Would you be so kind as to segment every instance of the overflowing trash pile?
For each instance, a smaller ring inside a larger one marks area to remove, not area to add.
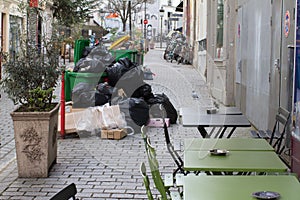
[[[84,108],[104,106],[118,106],[123,118],[126,122],[126,126],[133,128],[135,132],[140,132],[140,127],[149,123],[150,118],[157,117],[162,117],[162,114],[169,119],[171,124],[176,123],[177,117],[177,112],[167,96],[164,94],[154,94],[150,85],[144,82],[145,78],[144,74],[143,67],[132,61],[127,57],[121,58],[117,61],[115,59],[109,51],[103,46],[95,46],[94,48],[85,50],[85,56],[78,61],[75,66],[73,72],[82,73],[94,73],[99,74],[99,78],[96,83],[88,80],[77,83],[72,90],[72,96],[73,108]],[[161,103],[164,107],[164,112],[158,108]],[[99,110],[103,113],[103,108]],[[96,115],[90,114],[91,117]]]
[[[181,33],[177,31],[171,31],[167,36],[168,40],[167,41],[167,46],[164,53],[164,59],[169,62],[173,62],[173,60],[177,62],[177,64],[181,64],[179,63],[186,64],[190,64],[191,62],[191,48],[187,41],[185,36]]]

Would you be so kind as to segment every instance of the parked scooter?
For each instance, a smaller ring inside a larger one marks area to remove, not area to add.
[[[186,58],[187,56],[184,49],[184,52],[182,48],[187,46],[185,36],[179,32],[172,32],[172,33],[167,42],[167,47],[164,53],[164,60],[172,62],[174,59],[178,64],[186,62],[187,58]]]
[[[189,45],[185,43],[182,47],[181,51],[177,60],[177,63],[180,64],[180,63],[185,64],[190,64],[191,62],[191,49]]]

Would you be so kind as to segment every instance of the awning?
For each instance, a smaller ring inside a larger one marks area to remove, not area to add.
[[[105,17],[109,19],[110,18],[118,18],[120,16],[116,13],[111,13],[107,16]]]
[[[175,11],[179,12],[183,12],[183,2],[182,0],[176,8]]]

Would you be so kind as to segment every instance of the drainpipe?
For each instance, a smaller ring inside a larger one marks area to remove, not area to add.
[[[61,93],[60,110],[61,108],[60,113],[61,117],[60,120],[60,134],[62,139],[66,138],[65,137],[65,89],[64,85],[65,87],[65,82],[64,77],[65,73],[63,69],[61,81]]]

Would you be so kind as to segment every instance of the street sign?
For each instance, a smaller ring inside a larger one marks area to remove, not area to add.
[[[38,6],[38,2],[39,4],[38,0],[30,0],[29,5],[30,7],[34,7],[37,8]]]
[[[179,21],[179,18],[169,18],[170,21]]]
[[[288,37],[290,29],[290,12],[287,10],[285,14],[284,29],[285,37]]]
[[[146,18],[144,21],[144,24],[148,24],[148,20]]]
[[[183,14],[176,13],[172,13],[171,16],[174,17],[183,17]]]

